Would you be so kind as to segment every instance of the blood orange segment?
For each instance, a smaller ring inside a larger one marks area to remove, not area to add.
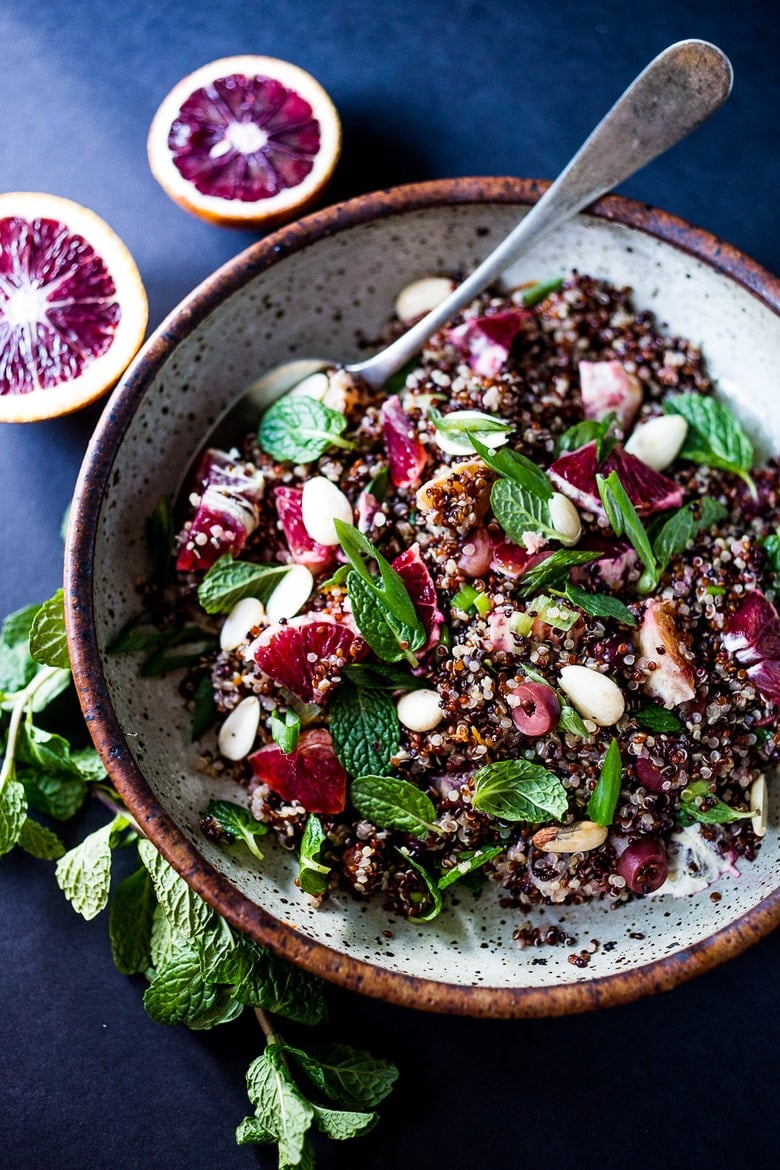
[[[286,486],[274,487],[274,501],[278,517],[293,561],[305,565],[314,573],[330,570],[336,562],[336,553],[333,547],[320,544],[310,537],[303,523],[302,490]]]
[[[133,357],[143,338],[148,318],[147,298],[135,263],[123,243],[100,217],[77,203],[49,194],[16,192],[0,195],[0,421],[30,421],[51,417],[80,408],[110,389]]]
[[[297,800],[308,812],[335,815],[345,809],[348,777],[333,748],[330,732],[320,727],[301,733],[296,749],[286,755],[275,744],[265,746],[249,757],[249,762],[256,777],[286,801]]]
[[[228,553],[237,557],[259,520],[258,505],[263,493],[264,477],[252,465],[236,461],[228,453],[212,448],[205,453],[194,479],[194,490],[189,497],[193,513],[178,536],[179,550],[175,567],[180,571],[206,570],[221,556]]]
[[[164,99],[150,127],[147,148],[152,173],[169,196],[192,214],[224,225],[269,225],[292,219],[317,199],[333,173],[342,146],[339,115],[323,87],[303,69],[276,58],[247,55],[216,60],[182,79]]]
[[[621,483],[639,516],[646,516],[681,505],[683,501],[683,492],[675,483],[617,445],[600,466],[598,462],[596,441],[592,441],[580,448],[563,454],[550,467],[548,473],[555,487],[581,507],[597,515],[603,512],[596,480],[597,472],[607,477],[612,470],[617,471]]]
[[[267,628],[257,639],[253,646],[254,660],[264,673],[305,702],[323,702],[331,690],[338,684],[342,667],[363,658],[368,651],[367,643],[350,628],[325,615],[307,614]]]
[[[427,635],[426,642],[419,652],[421,656],[439,644],[441,636],[441,627],[444,622],[444,616],[439,607],[434,581],[420,553],[419,545],[415,543],[392,561],[392,567],[400,576],[408,592]]]

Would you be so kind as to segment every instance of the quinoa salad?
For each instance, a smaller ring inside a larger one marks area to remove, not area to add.
[[[242,787],[246,800],[216,799],[203,811],[201,830],[226,848],[250,848],[259,867],[274,840],[288,851],[302,897],[325,904],[337,890],[378,902],[394,915],[430,921],[451,898],[492,897],[520,912],[515,937],[524,941],[523,911],[535,906],[696,894],[753,859],[767,829],[767,775],[780,757],[780,620],[774,602],[780,580],[779,465],[756,466],[751,442],[733,413],[717,399],[702,353],[633,306],[631,291],[575,272],[564,279],[482,296],[431,339],[415,361],[378,392],[336,367],[313,375],[267,408],[256,431],[202,457],[179,513],[149,525],[168,534],[168,568],[146,587],[145,621],[156,625],[169,654],[197,639],[181,686],[207,773]],[[386,342],[450,291],[450,278],[430,277],[401,290]],[[137,647],[132,630],[117,649]]]

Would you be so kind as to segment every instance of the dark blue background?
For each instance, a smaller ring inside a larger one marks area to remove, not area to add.
[[[152,327],[204,276],[255,238],[203,225],[171,204],[151,178],[145,158],[146,129],[159,101],[181,75],[215,57],[247,51],[281,56],[311,71],[327,87],[343,116],[346,147],[328,201],[401,181],[486,173],[552,178],[638,70],[668,43],[691,35],[713,40],[726,50],[735,66],[735,90],[725,108],[689,141],[624,185],[626,193],[676,213],[720,235],[774,271],[780,271],[777,44],[780,21],[775,0],[691,0],[543,2],[266,0],[112,0],[0,0],[0,181],[5,189],[51,191],[86,203],[109,221],[135,254],[150,297]],[[545,1021],[488,1022],[417,1015],[333,990],[331,1034],[396,1060],[402,1077],[377,1130],[361,1142],[319,1149],[319,1167],[494,1167],[499,1170],[532,1165],[614,1168],[776,1166],[779,937],[777,933],[722,968],[663,996],[596,1015]],[[140,985],[114,972],[104,917],[85,925],[63,901],[47,864],[14,855],[0,860],[3,1090],[0,1099],[0,1161],[14,1170],[135,1170],[273,1167],[275,1154],[233,1146],[233,1128],[247,1110],[242,1073],[261,1045],[251,1018],[205,1035],[154,1025],[143,1012]],[[60,523],[98,407],[67,419],[26,426],[0,425],[0,612],[53,593],[61,577]],[[67,832],[71,842],[103,819],[94,808]]]

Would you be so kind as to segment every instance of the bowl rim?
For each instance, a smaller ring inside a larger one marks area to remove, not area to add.
[[[337,232],[379,218],[449,204],[534,204],[549,186],[547,181],[496,177],[472,177],[409,184],[362,195],[318,211],[257,241],[206,278],[170,313],[145,344],[111,396],[86,451],[75,489],[65,548],[65,600],[67,633],[75,685],[88,727],[108,773],[139,827],[194,890],[233,926],[301,968],[344,987],[404,1007],[453,1014],[500,1018],[564,1015],[625,1003],[675,986],[746,950],[780,924],[780,887],[732,923],[682,950],[626,971],[565,984],[541,987],[495,987],[444,982],[394,971],[351,956],[305,936],[272,916],[239,890],[191,845],[153,793],[130,751],[108,694],[97,644],[92,584],[96,523],[118,448],[144,390],[161,364],[190,332],[227,296],[288,255]],[[637,229],[693,256],[745,288],[780,316],[780,280],[733,246],[671,214],[625,197],[608,195],[581,213]]]

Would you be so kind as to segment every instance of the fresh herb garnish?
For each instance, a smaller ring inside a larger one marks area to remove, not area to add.
[[[257,844],[257,838],[267,833],[267,826],[254,818],[246,807],[224,800],[212,800],[200,820],[201,828],[205,835],[220,844],[228,846],[243,842],[258,860],[263,860],[263,855]]]
[[[559,778],[541,765],[523,759],[501,761],[481,767],[474,775],[473,807],[479,810],[504,820],[537,823],[552,818],[560,820],[567,810],[568,803],[565,789]]]
[[[563,278],[556,278],[543,282],[539,282],[532,285],[522,291],[521,298],[523,306],[529,308],[537,305],[547,298],[550,294],[559,290],[563,284]]]
[[[552,589],[561,589],[568,579],[571,568],[583,565],[597,559],[601,554],[595,551],[559,549],[539,563],[526,570],[521,576],[518,592],[521,597],[526,597],[543,590]]]
[[[374,689],[362,689],[345,680],[335,692],[330,703],[330,729],[336,754],[349,776],[358,777],[372,774],[383,775],[398,750],[400,741],[400,729],[395,701],[385,691]]]
[[[553,493],[552,486],[545,472],[534,462],[521,454],[507,447],[492,450],[483,444],[478,437],[479,432],[474,428],[467,428],[466,432],[475,451],[486,465],[499,476],[512,482],[543,501],[549,500]]]
[[[429,922],[439,916],[443,906],[443,901],[440,888],[435,878],[427,871],[423,865],[414,858],[406,847],[399,847],[398,851],[404,859],[422,878],[426,888],[430,904],[425,913],[416,914],[412,916],[414,922]]]
[[[323,862],[323,853],[328,840],[320,819],[314,814],[310,814],[307,820],[299,851],[299,871],[298,884],[303,891],[313,896],[319,896],[328,888],[331,869]]]
[[[530,533],[537,534],[548,540],[560,540],[560,534],[553,526],[549,507],[547,501],[523,487],[515,481],[500,477],[492,484],[490,501],[494,517],[510,541],[522,547],[524,540],[524,536]]]
[[[582,738],[589,739],[591,734],[588,730],[581,716],[574,708],[565,703],[561,708],[558,724],[559,729]]]
[[[30,654],[39,663],[69,671],[70,663],[65,629],[64,608],[64,591],[60,588],[51,598],[43,602],[35,614],[30,627],[29,638]]]
[[[754,459],[754,449],[742,426],[730,409],[715,398],[694,393],[684,393],[667,398],[663,405],[665,413],[680,414],[688,424],[688,433],[678,456],[700,464],[733,473],[742,478],[755,497],[755,486],[750,474]]]
[[[596,474],[596,481],[604,510],[616,536],[627,536],[645,568],[638,584],[639,592],[649,592],[658,584],[658,567],[648,534],[615,470],[606,477]]]
[[[350,786],[350,800],[360,815],[380,828],[394,828],[424,838],[430,833],[441,833],[435,824],[436,810],[430,798],[413,784],[400,778],[375,775],[366,775],[353,780]]]
[[[448,869],[443,871],[437,883],[439,890],[443,891],[453,884],[472,874],[487,863],[493,860],[504,852],[505,847],[500,845],[482,847],[474,851],[463,851],[455,865]]]
[[[563,591],[569,601],[590,616],[612,618],[627,626],[636,626],[636,619],[627,606],[614,595],[599,593],[590,593],[568,580]]]
[[[340,437],[346,427],[346,419],[343,414],[326,406],[317,400],[303,395],[282,397],[265,411],[258,432],[258,440],[262,450],[276,460],[304,464],[310,463],[317,459],[332,445],[351,450],[353,443]]]
[[[780,582],[780,533],[777,532],[770,535],[762,542],[765,554],[767,567],[771,573],[773,578],[772,585],[776,590]]]
[[[601,463],[609,456],[617,441],[617,437],[614,433],[613,428],[617,415],[611,412],[602,419],[598,420],[584,420],[575,424],[562,433],[556,441],[555,450],[556,457],[566,452],[577,450],[591,442],[596,441],[596,455],[597,463]]]
[[[398,1074],[394,1066],[347,1045],[337,1044],[310,1054],[301,1047],[288,1047],[277,1033],[268,1012],[310,1027],[323,1021],[325,1006],[321,981],[286,963],[233,929],[209,907],[146,840],[107,782],[106,773],[94,748],[74,748],[65,738],[38,725],[35,720],[70,683],[70,672],[63,664],[64,626],[61,600],[57,595],[43,607],[34,604],[9,616],[0,629],[0,716],[4,725],[4,756],[0,777],[0,854],[18,845],[35,857],[57,860],[56,879],[76,911],[89,920],[108,904],[111,950],[118,971],[144,976],[149,980],[143,1003],[152,1019],[170,1025],[181,1023],[193,1029],[210,1028],[237,1018],[247,1006],[256,1009],[267,1040],[265,1051],[249,1069],[248,1090],[258,1112],[238,1126],[237,1141],[278,1143],[287,1165],[290,1153],[309,1158],[308,1131],[312,1125],[339,1139],[367,1131],[377,1115],[359,1111],[377,1105],[389,1092]],[[69,851],[50,829],[28,816],[27,804],[63,821],[77,813],[89,791],[112,809],[112,819]],[[215,834],[225,843],[242,841],[257,854],[256,837],[267,831],[244,807],[217,800],[209,806]],[[141,864],[111,890],[111,871],[114,852],[135,847]],[[294,1064],[328,1103],[313,1102],[293,1077]],[[264,1068],[286,1079],[281,1092],[260,1090]],[[285,1109],[295,1096],[304,1128],[299,1134]],[[38,614],[34,652],[56,664],[37,661],[30,653],[30,630]],[[312,875],[318,862],[312,845]]]
[[[605,755],[597,782],[590,796],[587,807],[587,814],[590,820],[602,826],[608,826],[612,824],[617,803],[620,794],[622,778],[622,763],[618,741],[613,737]]]
[[[434,426],[435,430],[445,435],[462,436],[470,439],[474,435],[478,436],[491,434],[508,435],[515,430],[514,424],[507,422],[500,418],[476,411],[454,411],[449,414],[443,415],[435,407],[428,407],[427,415]]]
[[[229,613],[239,600],[249,597],[256,597],[265,603],[273,591],[289,570],[288,565],[264,565],[236,560],[229,554],[224,554],[210,567],[198,587],[198,601],[208,614]]]
[[[727,509],[719,502],[709,497],[703,497],[699,501],[686,504],[666,519],[654,536],[653,543],[653,551],[657,564],[659,574],[665,570],[671,558],[684,552],[697,534],[707,529],[727,516]]]
[[[395,662],[406,658],[414,668],[418,665],[413,653],[424,645],[427,634],[401,577],[368,539],[353,526],[337,519],[335,525],[342,549],[352,568],[346,582],[355,621],[362,635],[377,655],[385,661]],[[378,578],[368,567],[373,559],[379,570]]]
[[[153,624],[150,614],[142,613],[131,620],[120,632],[107,649],[111,654],[144,652],[148,655],[138,671],[142,677],[151,677],[196,664],[217,646],[216,638],[209,632],[194,624],[161,629]]]
[[[682,814],[695,821],[707,824],[724,824],[750,818],[755,814],[755,810],[739,811],[733,809],[719,798],[712,794],[706,780],[698,780],[684,788],[680,794]]]
[[[683,725],[679,718],[672,712],[664,708],[656,706],[648,706],[636,711],[635,718],[640,726],[647,730],[663,733],[671,733],[678,732],[683,729]]]
[[[301,718],[297,711],[291,708],[287,708],[281,714],[276,710],[271,713],[271,734],[273,740],[285,755],[290,754],[297,746],[301,728]]]

